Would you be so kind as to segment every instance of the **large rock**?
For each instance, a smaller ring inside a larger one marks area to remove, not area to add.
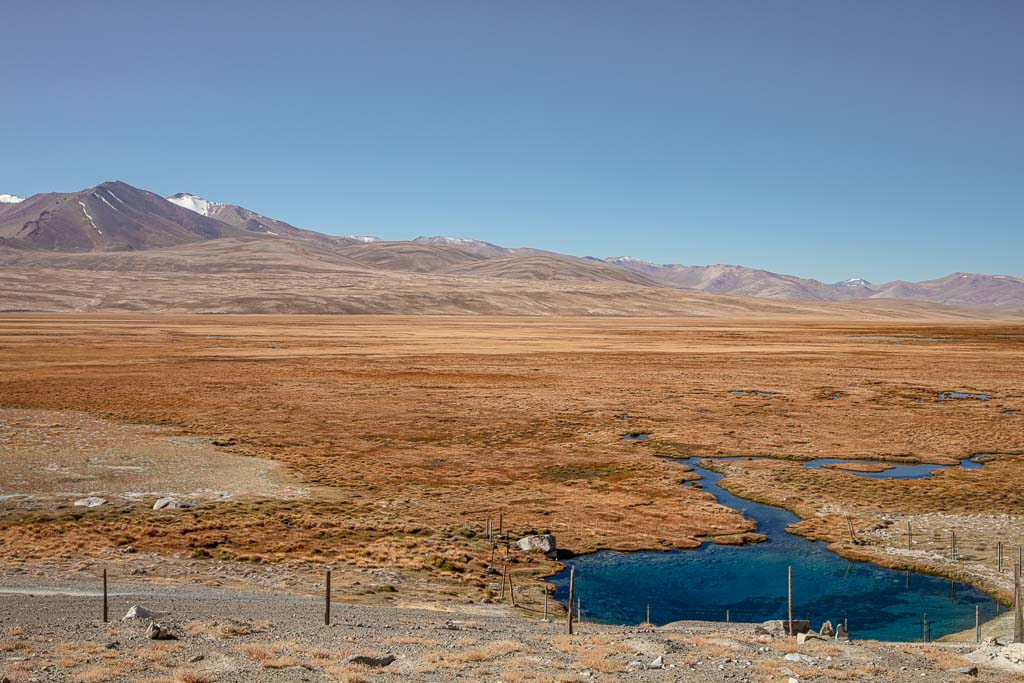
[[[823,637],[830,638],[834,636],[834,631],[832,623],[829,621],[825,621],[822,625],[820,629],[819,634]]]
[[[124,616],[121,621],[126,621],[134,619],[141,619],[152,620],[170,615],[169,612],[154,611],[139,605],[132,605]]]
[[[754,629],[756,633],[765,634],[773,636],[793,635],[801,633],[807,633],[810,629],[810,622],[807,620],[793,620],[793,633],[789,634],[789,621],[785,619],[765,621]]]
[[[83,507],[92,508],[104,505],[108,502],[106,499],[94,496],[91,496],[74,501],[73,505],[77,507]]]
[[[153,506],[153,510],[174,509],[187,509],[196,507],[196,504],[192,502],[179,500],[172,497],[165,497],[157,500]]]
[[[849,637],[846,628],[844,624],[840,622],[837,626],[835,632],[835,641],[848,641]]]
[[[550,534],[542,534],[523,537],[517,543],[517,549],[528,552],[542,552],[546,555],[553,555],[557,549],[555,536]]]

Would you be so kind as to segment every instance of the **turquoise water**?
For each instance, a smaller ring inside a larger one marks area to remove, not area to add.
[[[976,605],[980,606],[983,620],[996,615],[997,602],[972,587],[921,574],[899,572],[860,562],[850,562],[827,550],[825,543],[808,541],[785,531],[786,526],[799,520],[790,512],[737,497],[718,487],[722,475],[697,466],[697,458],[682,461],[703,477],[702,486],[721,503],[756,521],[759,532],[768,536],[766,543],[737,547],[706,543],[696,550],[625,553],[605,551],[565,561],[566,570],[550,579],[556,587],[555,598],[565,603],[568,592],[568,568],[575,566],[577,595],[581,598],[584,619],[605,623],[636,624],[645,620],[647,603],[651,605],[651,621],[660,624],[686,619],[726,620],[727,610],[732,621],[760,621],[785,617],[787,608],[787,566],[793,566],[794,618],[810,618],[815,627],[828,618],[834,625],[847,616],[852,638],[909,641],[921,638],[922,614],[928,613],[932,638],[973,627]]]

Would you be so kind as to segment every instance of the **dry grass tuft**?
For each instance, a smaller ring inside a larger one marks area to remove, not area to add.
[[[283,669],[298,666],[300,666],[302,662],[294,656],[288,655],[284,655],[260,661],[260,665],[266,669]]]
[[[173,683],[214,683],[214,679],[211,675],[197,669],[189,667],[185,667],[177,670],[173,673],[172,678]]]
[[[325,668],[325,672],[335,680],[344,683],[370,683],[369,680],[357,671],[353,671],[346,666],[336,665]]]
[[[587,668],[604,673],[622,673],[625,669],[624,664],[610,659],[616,654],[616,650],[607,646],[603,646],[585,651],[578,656],[578,660],[581,665]]]
[[[76,683],[106,683],[117,678],[123,673],[122,669],[111,665],[103,664],[98,665],[91,665],[77,672],[72,676],[72,680]]]
[[[34,647],[28,640],[14,639],[10,639],[8,640],[0,641],[0,652],[13,652],[17,651],[28,652],[34,651]]]
[[[216,622],[209,624],[197,621],[193,621],[186,624],[186,630],[191,635],[205,635],[212,638],[222,639],[265,632],[271,629],[273,625],[268,621],[257,621],[253,622],[241,621]]]
[[[241,652],[255,662],[261,664],[272,659],[276,656],[276,651],[272,648],[262,643],[250,643],[242,645],[238,648]]]

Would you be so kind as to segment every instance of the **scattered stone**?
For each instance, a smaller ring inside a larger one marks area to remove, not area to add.
[[[155,622],[150,622],[144,635],[147,639],[154,640],[177,640],[177,637],[172,634],[160,624]]]
[[[137,550],[134,546],[128,545],[121,550],[122,553],[129,554],[134,554],[138,551]]]
[[[810,640],[824,640],[826,639],[817,634],[811,631],[804,633],[797,633],[797,644],[803,644]]]
[[[348,664],[358,664],[374,668],[382,668],[388,666],[397,658],[393,655],[387,655],[380,657],[354,654],[344,658],[343,663]]]
[[[105,644],[105,649],[109,649],[112,650],[117,649],[120,647],[120,643],[117,641],[112,641]]]
[[[808,664],[815,664],[817,660],[815,658],[799,653],[789,653],[782,658],[786,661]]]
[[[557,548],[555,536],[550,534],[542,534],[523,537],[517,543],[517,549],[528,552],[542,552],[546,555],[551,555],[555,553]]]
[[[977,666],[969,666],[967,667],[961,667],[950,670],[953,674],[954,673],[970,676],[977,676],[979,672]]]
[[[196,507],[195,503],[188,501],[179,500],[171,497],[165,497],[157,500],[153,506],[153,510],[172,509],[188,509]]]
[[[202,654],[198,654],[189,658],[188,661],[190,663],[196,663],[204,660],[205,656]]]
[[[133,619],[146,619],[150,620],[168,616],[170,612],[164,612],[154,611],[139,605],[132,605],[124,616],[121,621],[125,621]]]
[[[663,656],[659,656],[646,668],[653,669],[664,669],[664,663]]]
[[[73,505],[77,507],[83,507],[92,508],[104,505],[108,502],[107,499],[94,496],[91,496],[74,501]]]

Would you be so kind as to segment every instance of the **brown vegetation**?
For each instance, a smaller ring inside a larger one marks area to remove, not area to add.
[[[486,518],[501,515],[512,536],[550,530],[570,550],[691,547],[707,539],[753,541],[752,524],[696,487],[678,486],[691,476],[669,457],[763,455],[795,459],[835,456],[948,463],[976,451],[1024,452],[1022,413],[1021,367],[1023,327],[1018,324],[765,320],[74,316],[8,315],[0,321],[0,405],[16,409],[71,411],[206,438],[217,452],[281,462],[291,479],[316,488],[306,499],[243,496],[172,514],[151,511],[151,499],[90,510],[11,500],[0,503],[0,555],[4,562],[27,562],[113,551],[130,544],[141,553],[189,553],[196,561],[295,562],[429,574],[450,587],[438,595],[487,595],[493,581],[480,578],[491,557],[483,534]],[[979,471],[949,471],[919,483],[878,481],[776,461],[733,465],[727,488],[756,499],[780,501],[810,519],[829,503],[856,508],[858,529],[871,528],[881,513],[973,510],[1013,512],[1024,506],[1014,485],[1020,464],[998,457]],[[988,393],[991,401],[939,401],[936,395],[949,389]],[[371,601],[403,587],[382,582],[351,589]],[[551,570],[551,561],[519,556],[524,577]],[[822,537],[841,539],[844,528],[828,517],[813,521]],[[14,452],[8,472],[25,472],[39,464]],[[624,442],[625,432],[648,433],[648,441]],[[773,395],[734,393],[753,389]]]

